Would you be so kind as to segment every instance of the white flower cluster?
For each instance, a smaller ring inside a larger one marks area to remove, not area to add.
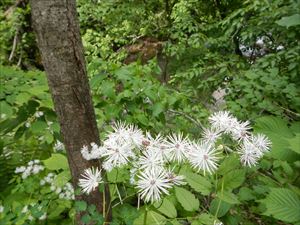
[[[25,179],[29,176],[33,174],[35,174],[39,173],[39,172],[44,170],[44,166],[42,166],[40,160],[35,159],[37,160],[28,161],[27,167],[25,166],[18,167],[15,169],[15,173],[22,173],[22,178]]]
[[[204,130],[203,137],[201,140],[195,141],[190,140],[182,134],[171,134],[164,137],[159,134],[154,138],[148,131],[144,134],[140,129],[133,125],[127,125],[123,123],[116,123],[113,127],[113,132],[109,133],[101,146],[91,142],[91,146],[84,146],[81,150],[82,155],[86,160],[97,159],[102,159],[102,168],[107,171],[129,164],[131,176],[130,182],[136,186],[141,197],[146,202],[151,201],[152,202],[160,200],[162,194],[169,194],[168,190],[174,186],[183,184],[184,177],[175,174],[170,168],[171,165],[180,165],[183,163],[189,163],[194,169],[208,173],[213,173],[218,167],[218,161],[222,158],[219,156],[222,152],[223,148],[216,147],[223,134],[230,135],[240,146],[238,150],[243,165],[248,166],[256,165],[256,163],[270,147],[270,142],[263,134],[253,135],[250,131],[251,127],[249,121],[241,122],[227,112],[216,112],[209,119],[211,127]],[[84,171],[83,178],[79,180],[79,184],[83,192],[89,193],[94,190],[102,180],[101,177],[101,170],[91,168]]]
[[[209,135],[205,134],[204,137],[207,140],[214,143],[222,133],[224,133],[231,136],[233,140],[237,141],[239,145],[238,154],[240,155],[240,159],[244,166],[250,166],[248,167],[254,166],[263,155],[270,149],[271,145],[270,141],[265,135],[261,134],[253,134],[249,131],[252,129],[248,121],[244,122],[239,121],[228,112],[218,112],[214,114],[209,118],[212,128]],[[213,136],[217,137],[209,139]]]
[[[54,146],[54,150],[57,152],[62,151],[65,149],[64,144],[58,140],[57,140]]]
[[[54,181],[57,175],[56,175],[53,173],[48,173],[48,175],[43,178],[40,182],[40,185],[44,185],[47,184],[51,185],[50,187],[51,191],[55,192],[59,197],[60,199],[73,200],[75,199],[74,190],[74,189],[71,183],[67,183],[62,187],[58,187],[54,185]]]
[[[0,213],[4,212],[4,206],[0,205]]]
[[[22,208],[21,213],[25,214],[27,215],[29,220],[32,221],[36,219],[32,216],[32,215],[29,209],[30,208],[32,208],[36,206],[36,204],[34,203],[29,204],[31,205],[26,205]],[[41,220],[45,220],[47,217],[47,213],[42,210],[43,209],[42,206],[39,205],[37,208],[37,210],[41,212],[42,213],[44,213],[37,219]]]

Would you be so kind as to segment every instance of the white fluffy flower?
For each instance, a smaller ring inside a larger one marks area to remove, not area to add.
[[[128,136],[129,134],[129,139],[135,146],[139,147],[141,146],[143,141],[145,138],[142,131],[140,129],[133,125],[129,125],[127,128]]]
[[[91,143],[90,146],[91,146],[91,150],[89,150],[89,147],[85,145],[81,148],[81,153],[84,159],[88,160],[97,159],[98,159],[103,156],[103,154],[107,151],[105,147],[101,146],[99,146],[95,143]]]
[[[111,132],[107,135],[107,139],[109,142],[112,141],[121,143],[125,142],[127,143],[131,141],[129,132],[128,125],[127,126],[124,122],[118,121],[111,127],[113,128],[113,132]]]
[[[220,112],[216,112],[211,116],[209,117],[209,121],[213,128],[220,131],[224,131],[226,132],[232,128],[233,124],[237,122],[236,121],[235,118],[231,116],[231,114],[227,111],[218,111]]]
[[[167,177],[166,171],[165,170],[156,168],[157,169],[146,170],[142,172],[138,176],[139,180],[137,182],[137,187],[139,190],[140,195],[142,199],[146,202],[152,201],[150,202],[152,202],[160,200],[162,194],[169,194],[168,190],[172,185]]]
[[[265,152],[269,151],[271,146],[271,142],[268,138],[268,137],[263,134],[255,134],[257,135],[252,135],[250,140],[251,140],[252,143],[264,153]]]
[[[130,158],[135,158],[135,155],[132,150],[133,146],[131,144],[127,143],[114,141],[113,140],[109,142],[106,142],[105,144],[106,152],[103,153],[103,157],[105,157],[105,161],[103,162],[110,163],[113,168],[116,167],[120,167],[128,163]]]
[[[189,147],[189,142],[187,138],[182,136],[184,135],[182,133],[176,134],[172,133],[174,134],[172,134],[168,136],[164,146],[166,148],[167,154],[167,158],[172,161],[182,162],[185,158],[186,158]]]
[[[151,169],[160,168],[162,167],[164,162],[163,159],[162,155],[159,152],[152,148],[153,149],[145,150],[143,151],[141,156],[139,158],[138,165],[140,169],[153,170]]]
[[[240,159],[243,165],[251,167],[251,166],[255,166],[257,162],[263,155],[266,150],[264,147],[264,149],[258,146],[253,142],[249,140],[244,140],[241,146],[238,151],[239,156],[240,154]],[[257,138],[258,137],[254,137],[255,141]],[[258,141],[262,141],[260,138]],[[265,143],[260,143],[263,144]]]
[[[183,180],[186,178],[182,175],[177,175],[170,169],[169,169],[166,174],[167,174],[167,179],[169,179],[170,183],[174,184],[175,185],[184,185],[187,183]]]
[[[4,208],[1,204],[0,206],[0,212],[1,214],[4,210]]]
[[[79,185],[82,189],[82,191],[88,194],[92,191],[94,191],[97,186],[98,188],[99,183],[102,183],[101,172],[102,171],[97,168],[91,167],[92,168],[85,169],[84,173],[81,176],[84,178],[79,179]]]
[[[221,132],[214,128],[205,128],[203,131],[203,136],[202,136],[204,141],[208,142],[213,143],[221,136]]]
[[[233,139],[238,141],[241,140],[247,139],[249,136],[249,130],[251,129],[249,120],[244,122],[235,122],[231,128],[230,127],[230,132],[232,136]]]
[[[189,161],[194,168],[199,170],[203,170],[205,174],[206,171],[210,173],[214,172],[217,168],[217,162],[219,158],[217,155],[218,154],[216,150],[211,143],[205,142],[201,142],[195,143],[196,142],[192,143],[191,149],[189,153]]]

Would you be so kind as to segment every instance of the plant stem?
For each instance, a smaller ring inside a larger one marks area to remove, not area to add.
[[[215,215],[215,219],[217,219],[217,216],[220,208],[221,202],[223,200],[219,199],[218,205]],[[221,196],[223,197],[224,183],[224,179],[222,179],[221,190]]]
[[[146,206],[144,217],[143,225],[147,225],[147,219],[148,209]]]

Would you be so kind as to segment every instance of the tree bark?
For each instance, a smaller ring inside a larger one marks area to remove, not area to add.
[[[92,167],[100,167],[98,161],[86,161],[82,156],[80,151],[83,145],[88,145],[93,142],[99,144],[99,134],[96,123],[94,110],[91,98],[83,51],[83,48],[81,40],[75,0],[30,0],[33,26],[37,37],[37,41],[46,73],[50,90],[54,103],[55,110],[60,124],[63,140],[66,148],[68,160],[72,176],[72,181],[75,188],[77,187],[78,180],[85,169]],[[106,207],[103,207],[103,194],[96,190],[88,195],[80,195],[76,196],[76,200],[83,200],[90,204],[94,204],[102,214],[104,208],[107,214],[109,199],[109,191],[107,186],[105,192]]]

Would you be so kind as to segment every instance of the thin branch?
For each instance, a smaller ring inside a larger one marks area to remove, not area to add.
[[[172,113],[180,115],[184,117],[189,120],[195,124],[203,130],[204,130],[204,128],[203,124],[194,118],[187,114],[183,112],[170,109],[168,111]]]
[[[16,33],[13,40],[13,45],[12,50],[11,52],[8,60],[11,61],[12,61],[12,60],[14,56],[15,51],[18,43],[19,29],[18,30],[17,28]]]

